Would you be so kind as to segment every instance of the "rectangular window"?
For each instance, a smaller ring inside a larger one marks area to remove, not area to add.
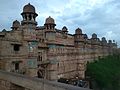
[[[15,70],[19,70],[19,63],[15,63]]]
[[[40,51],[38,54],[38,61],[42,61],[42,53]]]
[[[20,49],[20,45],[16,44],[15,43],[13,47],[14,51],[19,51]]]

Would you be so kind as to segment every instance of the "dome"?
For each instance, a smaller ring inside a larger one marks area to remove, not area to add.
[[[107,41],[110,43],[112,43],[112,40]]]
[[[54,19],[49,16],[50,17],[46,18],[45,24],[55,24],[55,23]]]
[[[68,32],[68,30],[66,26],[65,25],[62,29],[63,32]]]
[[[6,29],[3,29],[2,32],[6,32]]]
[[[102,37],[102,41],[106,41],[106,38],[104,37]]]
[[[23,7],[23,13],[35,13],[35,7],[29,3]]]
[[[79,28],[78,27],[75,31],[75,34],[82,34],[82,30]]]
[[[96,39],[97,38],[97,34],[93,33],[92,36],[93,39]]]
[[[13,27],[19,27],[20,26],[20,22],[16,20],[14,21],[13,22],[12,28]]]
[[[84,34],[84,39],[87,39],[88,38],[87,34]]]
[[[104,37],[102,37],[102,41],[103,43],[107,43],[106,38]]]

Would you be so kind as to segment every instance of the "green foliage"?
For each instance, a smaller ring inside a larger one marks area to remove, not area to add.
[[[92,81],[92,85],[93,83],[95,84],[91,86],[94,86],[92,87],[96,90],[97,90],[96,87],[100,89],[101,90],[120,90],[120,56],[118,55],[114,55],[112,56],[108,56],[104,58],[102,58],[94,62],[90,63],[87,64],[87,69],[86,73],[87,72],[86,74],[88,77],[89,75]]]

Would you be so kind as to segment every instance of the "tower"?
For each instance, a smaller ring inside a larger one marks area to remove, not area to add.
[[[38,41],[36,37],[36,32],[37,34],[36,30],[37,22],[36,23],[36,18],[38,15],[35,10],[35,7],[29,3],[23,7],[23,12],[21,14],[23,18],[23,20],[21,22],[22,36],[23,34],[24,51],[27,53],[25,53],[27,56],[26,64],[27,68],[26,73],[27,74],[31,76],[36,76],[37,74],[37,57],[38,53],[37,51],[38,45]]]
[[[12,27],[12,30],[18,30],[20,26],[20,22],[16,20],[14,21],[13,22],[11,29]]]
[[[100,55],[101,51],[101,47],[100,43],[101,45],[100,40],[97,36],[98,35],[94,33],[92,34],[91,43],[92,55],[94,59],[94,60],[98,58]]]
[[[55,40],[55,27],[56,25],[54,19],[49,16],[50,17],[46,18],[44,26],[45,26],[45,36],[47,40]]]
[[[112,53],[113,50],[112,49],[113,46],[111,45],[113,45],[112,40],[108,40],[108,45],[109,55],[112,55],[113,51]]]
[[[55,29],[55,27],[56,25],[54,20],[50,15],[47,19],[46,17],[45,24],[44,25],[47,31],[54,31]]]
[[[82,30],[79,28],[78,27],[75,31],[74,39],[75,47],[83,48],[84,42],[84,34],[82,34]]]
[[[93,33],[92,36],[91,40],[91,44],[97,48],[98,48],[98,47],[100,44],[100,40],[97,36],[97,34]]]
[[[66,26],[65,25],[62,29],[62,34],[64,39],[66,39],[67,38],[68,30]]]
[[[102,46],[102,50],[103,56],[106,56],[108,51],[107,48],[107,41],[105,37],[102,37],[102,41],[101,42]]]
[[[22,19],[21,24],[23,32],[23,36],[25,40],[29,40],[27,39],[31,40],[35,40],[36,38],[36,31],[35,30],[37,25],[36,18],[38,15],[35,10],[35,7],[29,3],[23,7],[23,12],[21,14],[23,18],[23,21]]]
[[[21,14],[23,18],[22,22],[20,23],[23,25],[27,24],[31,24],[36,26],[37,25],[36,18],[38,15],[35,10],[35,7],[29,3],[23,7],[23,12]]]

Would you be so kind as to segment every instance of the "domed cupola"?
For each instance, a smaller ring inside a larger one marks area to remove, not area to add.
[[[6,29],[3,29],[2,32],[7,32]]]
[[[56,35],[55,37],[56,34],[54,33],[56,33],[55,28],[56,25],[54,19],[50,16],[47,18],[46,18],[44,26],[45,28],[45,35],[47,40],[55,40]]]
[[[68,30],[66,26],[65,25],[62,29],[62,32],[63,38],[67,38]]]
[[[46,17],[45,23],[46,24],[44,24],[47,30],[53,30],[54,29],[56,25],[54,20],[50,15],[47,19]]]
[[[111,44],[112,42],[112,40],[108,40],[108,43]]]
[[[21,24],[23,25],[26,24],[32,24],[37,25],[37,24],[36,20],[35,20],[38,15],[35,10],[35,7],[29,3],[23,7],[23,12],[21,14],[23,18],[23,20]]]
[[[23,13],[35,13],[35,7],[29,3],[30,4],[25,5],[23,8]]]
[[[96,45],[100,45],[100,43],[101,45],[100,40],[97,36],[97,34],[93,33],[92,36],[91,40],[91,44]]]
[[[20,26],[20,22],[16,20],[15,21],[14,20],[11,28],[14,30],[17,30]]]
[[[107,43],[107,41],[105,37],[102,37],[102,43],[101,41],[102,45],[106,45]]]
[[[82,34],[82,30],[79,28],[78,27],[75,31],[75,34]]]
[[[54,19],[50,16],[47,18],[46,19],[45,24],[55,24],[55,23]]]
[[[105,37],[102,37],[102,42],[107,42]]]
[[[82,29],[78,28],[75,30],[74,40],[75,44],[75,47],[83,47],[84,42],[83,44],[84,40],[85,42],[84,34],[82,34]]]
[[[84,34],[84,39],[88,39],[88,38],[87,34]]]
[[[97,39],[97,34],[93,33],[92,35],[92,39]]]
[[[65,26],[62,28],[62,32],[68,32],[68,30],[66,26]]]

